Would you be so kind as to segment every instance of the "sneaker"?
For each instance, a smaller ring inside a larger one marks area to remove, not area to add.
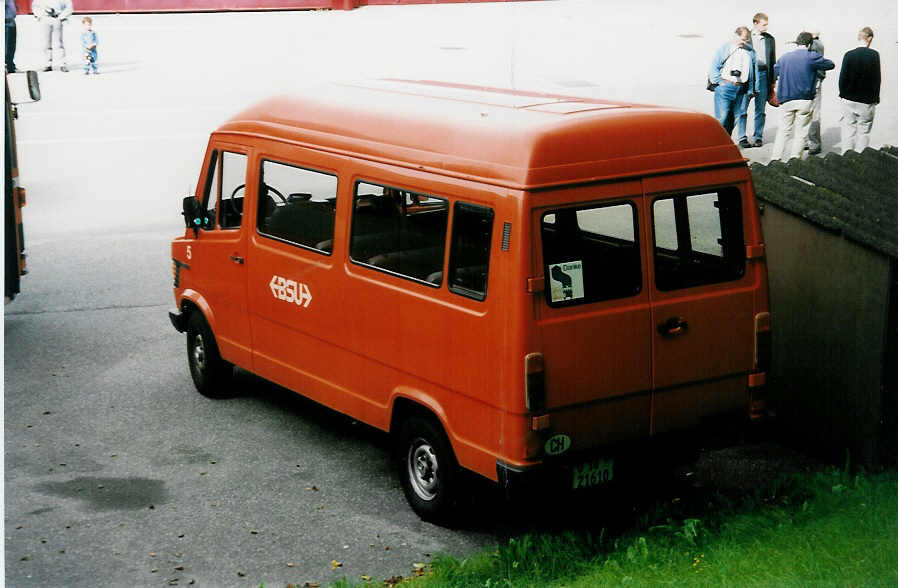
[[[758,148],[763,146],[763,141],[760,139],[758,139],[754,141],[752,146]]]
[[[86,69],[83,73],[84,75],[88,75],[90,72],[87,70]]]
[[[67,72],[69,71],[67,66],[66,65],[62,65],[60,68],[60,71],[63,72]]]
[[[51,72],[52,70],[52,66],[47,66],[42,69],[43,72]]]
[[[809,149],[808,151],[809,155],[817,155],[821,153],[821,148],[817,148],[815,149]]]
[[[744,138],[739,141],[739,147],[742,148],[749,148],[753,146],[754,145],[750,144],[746,138]]]

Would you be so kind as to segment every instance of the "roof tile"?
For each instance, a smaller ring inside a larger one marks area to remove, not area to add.
[[[767,165],[756,163],[751,166],[756,195],[760,201],[774,205],[815,225],[892,257],[898,258],[898,148],[888,146],[878,150],[868,148],[863,153],[849,152],[844,155],[831,153],[823,158],[793,159],[786,163],[775,161]]]

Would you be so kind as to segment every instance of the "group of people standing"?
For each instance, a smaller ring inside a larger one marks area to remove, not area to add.
[[[713,89],[715,115],[729,135],[736,129],[740,148],[762,147],[767,105],[781,108],[782,118],[773,146],[772,159],[784,159],[787,143],[791,142],[788,158],[800,157],[806,148],[811,155],[821,153],[820,120],[821,87],[827,71],[834,69],[835,63],[823,57],[824,48],[818,31],[802,31],[795,40],[795,48],[777,59],[774,37],[767,32],[769,20],[765,13],[756,13],[753,18],[753,29],[741,25],[735,31],[735,38],[718,49],[712,60],[708,77],[709,89]],[[878,52],[870,48],[874,35],[872,29],[865,27],[858,32],[859,46],[844,55],[839,78],[839,95],[841,99],[841,141],[842,153],[852,150],[861,151],[868,146],[876,106],[879,102],[881,72]],[[747,119],[752,99],[754,126],[751,141],[747,134]]]
[[[59,55],[60,71],[68,72],[64,39],[65,28],[74,11],[72,0],[32,0],[32,12],[40,25],[41,43],[45,56],[43,71],[53,71],[54,43]],[[97,44],[98,40],[91,17],[86,16],[81,19],[83,28],[81,36],[81,47],[84,60],[84,73],[98,73],[97,64]],[[17,8],[14,0],[6,0],[6,48],[5,63],[7,72],[15,72],[16,68],[14,60],[17,34],[15,21]]]

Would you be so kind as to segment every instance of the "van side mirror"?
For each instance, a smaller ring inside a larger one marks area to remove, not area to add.
[[[184,217],[186,227],[194,229],[195,237],[198,233],[198,229],[202,226],[203,218],[203,213],[201,204],[195,196],[188,196],[183,198],[182,207],[182,214]]]
[[[20,71],[6,75],[6,84],[9,91],[10,102],[15,105],[24,103],[41,101],[41,93],[38,72],[34,71]]]
[[[29,95],[32,101],[41,101],[41,93],[38,75],[36,71],[26,71],[26,77]]]

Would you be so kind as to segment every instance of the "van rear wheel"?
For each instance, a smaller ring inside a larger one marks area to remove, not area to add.
[[[230,382],[233,372],[233,365],[221,358],[214,336],[207,322],[199,311],[191,313],[188,320],[187,331],[187,352],[189,369],[196,388],[202,395],[212,398],[219,398],[227,395]]]
[[[403,423],[400,433],[397,453],[399,473],[405,495],[412,508],[423,520],[440,523],[444,523],[455,508],[458,479],[458,467],[450,444],[442,428],[431,419],[413,416]]]

